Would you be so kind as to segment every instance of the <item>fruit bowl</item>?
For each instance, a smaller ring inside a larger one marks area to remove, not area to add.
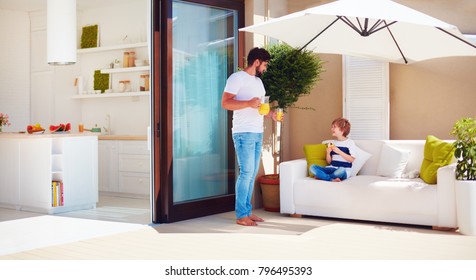
[[[28,134],[43,134],[45,131],[45,129],[30,129],[32,130],[27,130]]]
[[[29,125],[27,126],[27,130],[28,134],[41,134],[45,132],[45,129],[39,124],[35,124],[37,125]]]

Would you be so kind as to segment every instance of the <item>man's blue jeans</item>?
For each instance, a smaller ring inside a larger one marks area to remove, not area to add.
[[[331,181],[338,178],[342,180],[348,179],[347,178],[347,176],[346,169],[342,167],[338,167],[326,166],[325,167],[313,164],[314,165],[311,165],[309,169],[310,173],[314,175],[316,178],[327,181]]]
[[[258,172],[262,147],[263,133],[234,133],[233,138],[235,150],[239,167],[239,175],[235,187],[236,202],[235,205],[236,218],[240,219],[251,215],[252,209],[251,200],[255,182],[255,178]]]

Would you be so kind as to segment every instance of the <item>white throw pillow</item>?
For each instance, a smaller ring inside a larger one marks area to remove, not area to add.
[[[355,150],[354,152],[355,156],[355,160],[352,163],[352,172],[351,176],[356,176],[363,166],[372,155],[369,153],[361,149],[357,146],[355,146]]]
[[[384,144],[381,151],[380,156],[379,163],[377,171],[377,175],[387,177],[394,178],[398,178],[402,177],[403,172],[407,164],[411,154],[411,152],[407,150],[403,150],[397,149],[389,145]]]

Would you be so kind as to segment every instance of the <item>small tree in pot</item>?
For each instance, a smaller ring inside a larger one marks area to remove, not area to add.
[[[476,118],[462,118],[456,122],[450,135],[454,135],[457,139],[454,143],[455,149],[455,157],[457,158],[456,179],[459,180],[476,180]]]
[[[285,109],[293,107],[295,102],[302,96],[309,95],[313,87],[320,79],[320,75],[324,70],[322,66],[323,63],[318,56],[310,51],[297,49],[285,44],[276,44],[267,49],[271,55],[271,59],[268,65],[267,70],[263,75],[262,79],[267,93],[270,97],[270,102],[275,101],[278,107]]]
[[[476,235],[476,214],[474,210],[476,203],[476,118],[462,118],[456,122],[450,134],[456,136],[456,141],[454,142],[455,150],[455,156],[457,160],[455,175],[457,180],[456,185],[457,216],[458,224],[461,233],[469,235]]]
[[[300,97],[310,94],[313,87],[320,79],[320,75],[324,70],[322,64],[323,64],[318,55],[310,51],[306,50],[297,49],[285,44],[277,44],[267,48],[272,57],[268,64],[267,71],[263,74],[262,78],[266,91],[274,108],[282,108],[285,113],[288,108],[313,109],[310,107],[295,107],[294,105]],[[269,211],[279,211],[279,174],[269,174],[261,177],[258,180],[261,184],[264,208]],[[275,160],[275,172],[277,173],[277,167],[281,158],[280,154],[281,150],[281,134],[282,124],[273,123],[273,142],[277,142],[279,138],[279,144],[272,143],[273,153]],[[275,147],[279,147],[279,151],[275,151]],[[276,160],[277,156],[280,160]]]

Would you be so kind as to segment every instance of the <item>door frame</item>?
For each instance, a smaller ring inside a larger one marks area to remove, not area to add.
[[[152,82],[151,87],[151,173],[152,192],[151,213],[153,223],[167,223],[230,211],[234,210],[235,199],[234,188],[234,178],[228,182],[229,194],[217,197],[174,204],[173,199],[173,158],[172,91],[173,84],[172,71],[172,8],[173,0],[152,0],[152,50],[151,55],[153,63],[151,69]],[[181,0],[187,2],[230,9],[238,11],[238,28],[244,27],[244,0]],[[231,139],[231,112],[228,112],[229,125],[229,154],[234,166],[234,151]],[[243,57],[243,35],[239,33],[237,53],[238,57]],[[238,66],[242,68],[242,59],[238,59]]]

